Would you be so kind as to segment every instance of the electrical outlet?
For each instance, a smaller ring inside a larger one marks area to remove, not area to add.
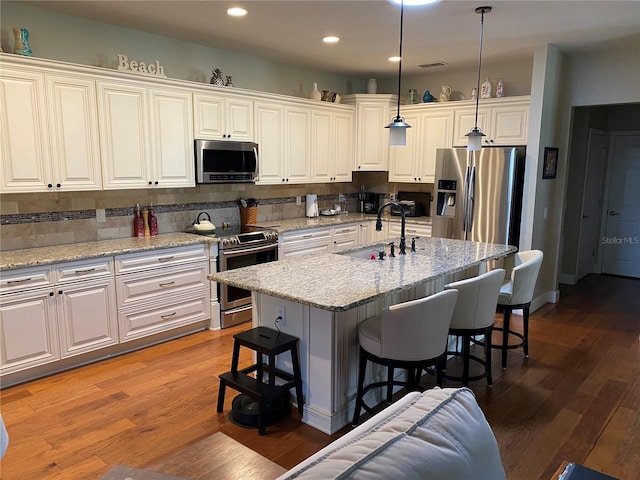
[[[286,321],[285,308],[284,306],[277,306],[276,309],[276,318],[279,317],[281,318],[277,321],[278,324],[283,326],[286,325]]]
[[[106,213],[105,209],[96,209],[96,222],[101,223],[107,222],[106,221]]]
[[[395,201],[395,195],[392,193],[390,193],[389,196],[389,201]]]
[[[301,200],[301,196],[296,196],[296,205],[298,205],[298,206],[302,204]]]

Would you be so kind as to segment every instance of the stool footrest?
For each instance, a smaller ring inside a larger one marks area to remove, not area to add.
[[[239,372],[236,373],[230,372],[219,375],[220,380],[230,387],[253,398],[257,398],[263,396],[267,398],[281,395],[295,386],[293,383],[288,382],[282,385],[277,385],[272,387],[267,383],[262,382],[256,379]]]

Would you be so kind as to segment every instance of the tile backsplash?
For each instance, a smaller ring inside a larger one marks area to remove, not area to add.
[[[370,191],[382,193],[395,193],[399,190],[407,190],[407,185],[387,183],[387,172],[354,172],[352,183],[311,184],[282,186],[278,185],[227,184],[209,185],[199,185],[193,188],[151,189],[133,190],[0,194],[0,250],[10,250],[126,237],[133,236],[133,216],[136,203],[144,209],[152,204],[156,213],[160,233],[183,231],[192,224],[200,212],[207,211],[215,225],[240,223],[237,201],[240,197],[258,199],[258,222],[301,217],[305,215],[305,194],[310,193],[318,194],[320,208],[328,208],[337,202],[339,193],[347,195],[347,210],[356,212],[358,188],[363,185]],[[432,184],[410,186],[415,191],[432,191]],[[106,221],[98,222],[96,209],[104,210]],[[301,197],[301,205],[297,205],[297,197]]]

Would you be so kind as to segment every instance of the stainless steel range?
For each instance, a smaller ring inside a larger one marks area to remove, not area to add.
[[[239,226],[235,228],[219,229],[216,234],[222,239],[219,244],[218,271],[224,271],[278,260],[278,233],[274,230],[259,230],[242,232]],[[221,327],[224,328],[251,320],[252,315],[251,292],[243,289],[227,285],[218,284],[219,296],[221,308]]]

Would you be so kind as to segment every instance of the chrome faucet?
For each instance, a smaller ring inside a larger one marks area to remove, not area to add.
[[[405,212],[403,207],[399,204],[395,202],[391,201],[384,204],[380,207],[377,214],[376,227],[376,231],[381,231],[382,227],[381,212],[388,206],[394,206],[398,208],[401,214],[401,236],[400,243],[399,247],[401,256],[406,254],[405,250],[406,246],[405,237]]]

